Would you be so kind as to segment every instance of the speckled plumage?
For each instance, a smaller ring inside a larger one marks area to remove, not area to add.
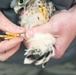
[[[27,25],[28,23],[28,27],[26,25],[27,28],[27,30],[29,26],[30,29],[32,27],[38,25],[40,25],[48,21],[52,14],[53,11],[54,13],[55,9],[51,9],[53,8],[53,6],[51,2],[47,4],[46,4],[45,0],[43,1],[44,5],[42,6],[45,6],[46,10],[44,10],[48,12],[46,12],[46,16],[47,14],[46,19],[44,17],[42,13],[41,14],[39,10],[40,6],[39,8],[39,2],[36,2],[41,0],[34,1],[36,0],[31,0],[28,5],[29,6],[25,7],[24,15],[21,16],[21,21],[22,19],[21,24],[21,25],[25,27],[26,24]],[[49,8],[48,6],[49,4]],[[24,17],[25,15],[26,17]],[[32,3],[32,4],[31,5],[31,3]],[[37,4],[38,4],[38,5],[37,6]],[[29,10],[28,11],[28,9],[29,9]],[[27,15],[28,16],[26,16],[26,15]]]
[[[18,13],[22,10],[20,9],[24,9],[24,10],[23,14],[20,14],[20,20],[19,22],[23,28],[24,26],[26,30],[27,30],[32,27],[39,25],[41,25],[49,21],[49,20],[54,13],[55,12],[56,12],[55,8],[52,2],[51,2],[47,0],[13,0],[11,3],[11,7],[14,8],[15,12]],[[52,34],[47,33],[43,34],[45,33],[36,32],[36,34],[31,38],[27,39],[28,45],[29,43],[29,48],[26,50],[24,64],[30,64],[34,62],[35,62],[35,65],[39,65],[42,64],[43,69],[45,65],[47,63],[51,57],[55,55],[55,51],[53,46],[55,43],[55,39]]]

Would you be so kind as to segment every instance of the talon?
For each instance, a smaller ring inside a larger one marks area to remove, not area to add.
[[[40,57],[39,57],[36,62],[35,65],[39,65],[42,64],[45,58],[45,55],[44,55]]]
[[[42,64],[42,68],[46,68],[45,67],[47,64],[47,62],[46,62]]]

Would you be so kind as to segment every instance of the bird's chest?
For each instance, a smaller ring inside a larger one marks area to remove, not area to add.
[[[23,15],[21,17],[21,23],[20,21],[21,26],[26,27],[24,28],[28,29],[34,26],[43,24],[44,23],[48,21],[48,18],[47,16],[49,15],[48,14],[46,9],[43,7],[39,8],[41,7],[36,7],[38,6],[34,4],[31,6],[30,4],[27,8],[27,10],[25,10]],[[47,17],[45,20],[45,16],[45,15],[47,15],[46,18]]]

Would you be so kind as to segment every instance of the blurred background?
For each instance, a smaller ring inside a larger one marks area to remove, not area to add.
[[[23,64],[24,58],[24,54],[25,50],[24,52],[25,48],[23,44],[22,44],[18,52],[17,52],[11,57],[6,61],[4,62],[0,62],[0,75],[76,75],[76,39],[74,39],[70,46],[69,46],[67,50],[61,59],[51,59],[43,70],[42,66],[41,68],[41,64],[40,66],[36,66],[33,64],[29,65],[25,65]]]
[[[66,51],[62,58],[58,59],[50,59],[50,60],[44,69],[40,66],[42,65],[38,66],[33,65],[35,64],[28,65],[24,65],[23,63],[24,59],[25,46],[22,44],[19,50],[11,57],[6,61],[4,62],[0,62],[0,75],[76,75],[76,38],[75,38]],[[9,9],[11,0],[0,0],[0,9],[8,19],[17,24],[18,18],[15,13],[12,9]],[[72,0],[63,0],[63,3],[61,0],[57,0],[57,3],[56,0],[52,0],[55,2],[56,2],[57,8],[61,9],[64,9],[66,6],[67,10],[70,6],[72,2]],[[61,6],[65,6],[63,7],[61,8]],[[59,5],[58,3],[59,1]]]

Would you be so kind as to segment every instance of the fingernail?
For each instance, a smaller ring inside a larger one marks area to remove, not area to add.
[[[17,30],[21,32],[24,32],[25,31],[24,28],[20,27],[17,27]]]
[[[26,33],[26,36],[27,38],[31,38],[33,36],[34,32],[32,30],[28,30]]]

